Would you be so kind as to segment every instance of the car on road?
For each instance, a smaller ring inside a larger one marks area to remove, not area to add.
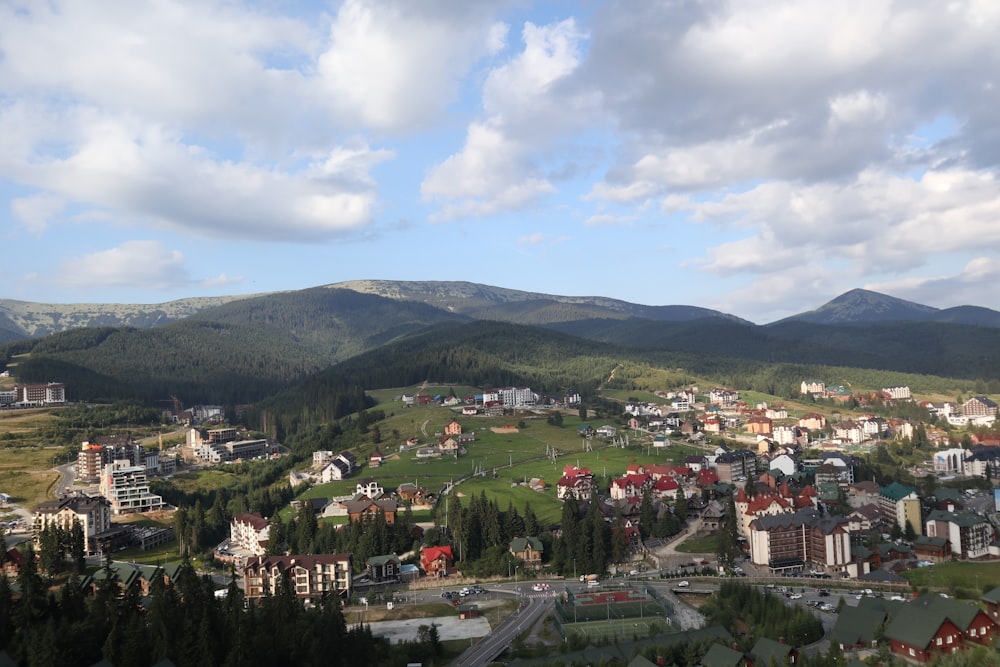
[[[677,583],[677,587],[689,587],[690,585],[689,581],[684,580]]]
[[[822,597],[826,597],[830,595],[830,592],[826,589],[819,589],[818,592],[818,596]]]
[[[546,586],[542,584],[538,583],[537,583],[532,586],[532,590],[537,592],[541,592],[546,590]]]
[[[797,593],[793,593],[788,596],[790,600],[797,600],[802,598],[803,597],[801,594]]]
[[[459,591],[459,596],[461,597],[465,597],[472,594],[471,590],[468,588],[464,588]]]

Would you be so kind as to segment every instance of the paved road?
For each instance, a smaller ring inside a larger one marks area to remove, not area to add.
[[[518,635],[532,627],[539,619],[553,610],[555,600],[551,597],[537,597],[524,600],[520,609],[506,619],[487,636],[482,640],[465,651],[451,664],[457,667],[478,667],[488,664],[510,646],[513,641]]]

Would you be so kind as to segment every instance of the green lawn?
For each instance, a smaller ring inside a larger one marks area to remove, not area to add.
[[[684,553],[715,553],[718,547],[718,535],[708,535],[710,536],[691,537],[685,540],[676,547],[676,551]]]
[[[962,561],[943,563],[907,571],[902,574],[914,588],[928,587],[933,590],[947,590],[953,592],[963,589],[977,596],[1000,585],[1000,562],[972,562]]]

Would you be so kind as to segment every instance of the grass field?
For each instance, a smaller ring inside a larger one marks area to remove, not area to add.
[[[53,464],[52,458],[61,448],[50,450],[39,447],[5,447],[0,450],[0,491],[11,496],[13,502],[24,506],[29,509],[42,502],[53,498],[55,486],[58,482],[60,476],[52,470]]]
[[[563,467],[570,464],[590,467],[598,475],[618,475],[630,462],[653,463],[677,462],[696,450],[684,446],[657,450],[639,445],[651,445],[651,437],[637,438],[630,433],[630,449],[616,448],[597,438],[589,442],[594,451],[585,451],[577,430],[581,423],[578,414],[565,414],[563,426],[548,425],[545,418],[525,415],[490,418],[481,416],[465,417],[453,409],[428,406],[405,408],[394,397],[415,391],[411,388],[371,393],[387,396],[389,401],[376,407],[386,412],[387,419],[378,426],[384,437],[394,433],[394,439],[379,446],[386,458],[378,469],[362,470],[360,477],[373,476],[387,489],[393,489],[401,483],[412,482],[438,493],[446,484],[468,477],[456,490],[459,497],[485,492],[504,511],[510,502],[521,511],[528,502],[540,520],[546,523],[558,523],[562,504],[556,499],[555,488]],[[443,428],[453,419],[459,420],[465,433],[475,432],[475,441],[466,445],[466,452],[458,457],[418,459],[415,450],[399,452],[395,443],[415,435],[422,445],[434,444]],[[349,495],[355,491],[356,478],[315,486],[303,492],[301,498],[316,498]],[[549,488],[539,493],[519,484],[533,478],[541,478]],[[512,432],[494,433],[491,428],[524,424]],[[554,449],[558,452],[555,462],[545,456]],[[596,427],[604,423],[596,420],[587,422]],[[373,449],[373,445],[360,450],[362,454]]]
[[[995,562],[949,562],[907,571],[901,574],[916,588],[947,589],[953,591],[961,589],[974,593],[976,597],[981,593],[992,589],[1000,585],[1000,563]]]
[[[648,637],[651,633],[650,629],[653,628],[653,632],[665,632],[670,626],[664,617],[658,618],[638,618],[618,619],[573,623],[564,623],[561,628],[565,636],[579,635],[588,639],[593,643],[606,639],[611,640],[624,640]]]
[[[715,553],[718,547],[718,535],[708,535],[710,536],[690,537],[677,545],[676,551],[684,553]]]

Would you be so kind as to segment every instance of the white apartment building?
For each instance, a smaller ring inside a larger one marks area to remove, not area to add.
[[[151,493],[144,465],[134,466],[130,461],[118,460],[104,466],[100,484],[101,494],[109,501],[113,514],[119,514],[157,510],[163,508],[164,502],[161,496]]]

